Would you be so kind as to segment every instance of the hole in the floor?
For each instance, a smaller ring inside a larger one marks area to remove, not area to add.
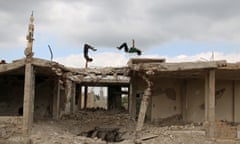
[[[83,133],[78,134],[78,136],[84,136],[92,138],[96,138],[95,137],[102,139],[100,140],[104,140],[108,142],[119,142],[124,140],[125,139],[121,138],[121,133],[119,132],[119,128],[105,128],[95,127],[95,128],[86,132],[81,132]]]

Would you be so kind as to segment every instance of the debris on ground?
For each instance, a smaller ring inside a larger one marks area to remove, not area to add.
[[[162,126],[150,123],[145,123],[143,129],[136,138],[135,132],[136,128],[136,122],[131,118],[127,112],[117,111],[119,110],[108,111],[100,109],[101,110],[82,110],[74,114],[68,115],[64,115],[61,120],[46,119],[40,120],[35,120],[33,125],[32,134],[28,137],[22,137],[16,132],[21,128],[16,125],[10,124],[0,123],[0,143],[13,144],[82,144],[104,144],[108,143],[129,144],[133,144],[137,143],[146,144],[202,144],[226,143],[231,144],[238,144],[239,141],[226,139],[215,139],[217,140],[208,139],[205,135],[205,131],[204,127],[201,123],[197,124],[193,123],[185,124],[180,125],[179,123],[174,124],[172,120],[171,125]],[[218,126],[224,126],[224,130],[228,124],[224,124],[224,122],[220,122]],[[112,142],[117,141],[119,142]]]
[[[96,138],[95,137],[102,139],[100,140],[105,140],[107,142],[119,142],[124,140],[121,137],[122,134],[119,132],[119,128],[109,128],[95,127],[94,129],[89,131],[80,133],[79,136],[84,136],[92,138]]]

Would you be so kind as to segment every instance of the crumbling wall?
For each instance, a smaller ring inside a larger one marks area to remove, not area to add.
[[[2,75],[0,77],[0,116],[11,116],[22,115],[23,111],[23,104],[24,86],[24,76],[3,75]]]
[[[176,115],[181,115],[182,111],[181,100],[181,87],[182,81],[180,80],[168,78],[162,78],[154,81],[154,83],[152,95],[152,101],[151,108],[152,106],[151,113],[151,120],[155,122],[157,122],[164,118],[170,117]]]
[[[34,105],[34,117],[35,119],[47,117],[51,117],[52,115],[52,106],[53,102],[54,88],[54,80],[48,77],[44,77],[38,76],[36,77],[36,81],[35,83],[36,85]]]

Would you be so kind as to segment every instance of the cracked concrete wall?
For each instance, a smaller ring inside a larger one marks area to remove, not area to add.
[[[22,115],[22,109],[21,109],[23,106],[24,85],[24,76],[15,76],[1,75],[0,78],[0,116],[13,116]],[[20,113],[19,115],[19,111],[20,109]]]

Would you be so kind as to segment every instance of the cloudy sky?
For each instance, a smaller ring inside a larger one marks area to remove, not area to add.
[[[131,46],[131,39],[134,38],[137,47],[143,51],[143,57],[166,58],[168,62],[175,61],[203,61],[210,60],[213,52],[215,60],[225,59],[231,62],[240,61],[240,0],[153,0],[69,0],[0,0],[0,59],[5,59],[8,63],[15,59],[19,59],[24,57],[23,52],[26,46],[26,37],[29,19],[32,10],[34,11],[35,23],[35,38],[33,50],[36,57],[50,59],[50,54],[48,48],[48,43],[52,47],[54,55],[54,60],[70,66],[82,67],[85,62],[82,52],[84,43],[88,43],[98,48],[97,52],[90,52],[89,55],[95,59],[89,66],[121,66],[126,64],[129,58],[140,57],[135,54],[128,54],[115,48],[125,41]]]

